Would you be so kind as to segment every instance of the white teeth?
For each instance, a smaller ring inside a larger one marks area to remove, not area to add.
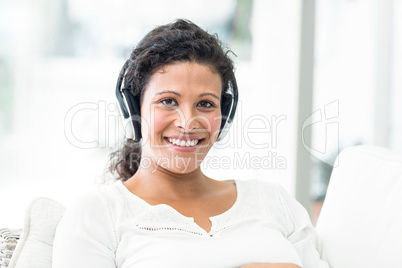
[[[188,140],[183,140],[168,138],[168,141],[173,144],[184,147],[188,147],[195,146],[197,143],[198,145],[199,140],[190,140],[192,141]]]

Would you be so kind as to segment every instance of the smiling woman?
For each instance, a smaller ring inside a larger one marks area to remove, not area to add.
[[[211,179],[201,171],[201,164],[215,142],[223,138],[234,116],[237,102],[237,90],[232,61],[215,35],[211,35],[189,21],[179,20],[173,23],[155,28],[138,44],[121,71],[116,92],[123,114],[128,122],[127,142],[122,149],[112,155],[111,170],[116,173],[117,182],[101,190],[89,194],[68,209],[58,226],[54,246],[53,267],[95,267],[100,268],[129,267],[269,267],[273,268],[288,267],[320,268],[329,267],[321,259],[315,247],[314,231],[306,211],[278,185],[261,183],[253,180],[227,181]]]

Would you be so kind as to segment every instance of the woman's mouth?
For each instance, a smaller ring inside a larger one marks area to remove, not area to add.
[[[198,144],[203,143],[201,142],[205,139],[200,139],[184,140],[171,138],[165,137],[165,140],[171,144],[182,147],[193,147],[197,145]]]

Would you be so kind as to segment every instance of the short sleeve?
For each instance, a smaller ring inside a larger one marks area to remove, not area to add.
[[[288,239],[293,245],[297,251],[302,261],[302,268],[329,268],[328,264],[320,258],[317,248],[317,235],[306,210],[300,203],[291,196],[280,186],[278,186],[278,195],[281,201],[285,211],[286,222],[288,222]]]
[[[98,192],[94,191],[79,200],[72,206],[67,209],[57,228],[53,248],[53,253],[52,268],[86,268],[90,267],[103,268],[115,268],[115,254],[117,243],[113,223],[106,199]]]

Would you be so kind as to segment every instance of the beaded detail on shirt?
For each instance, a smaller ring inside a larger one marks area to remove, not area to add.
[[[142,230],[153,231],[167,231],[165,230],[172,231],[180,231],[187,232],[198,235],[203,235],[202,233],[190,231],[185,229],[176,228],[164,227],[155,228],[149,227],[145,227],[137,225],[136,224],[137,228],[138,228]]]

